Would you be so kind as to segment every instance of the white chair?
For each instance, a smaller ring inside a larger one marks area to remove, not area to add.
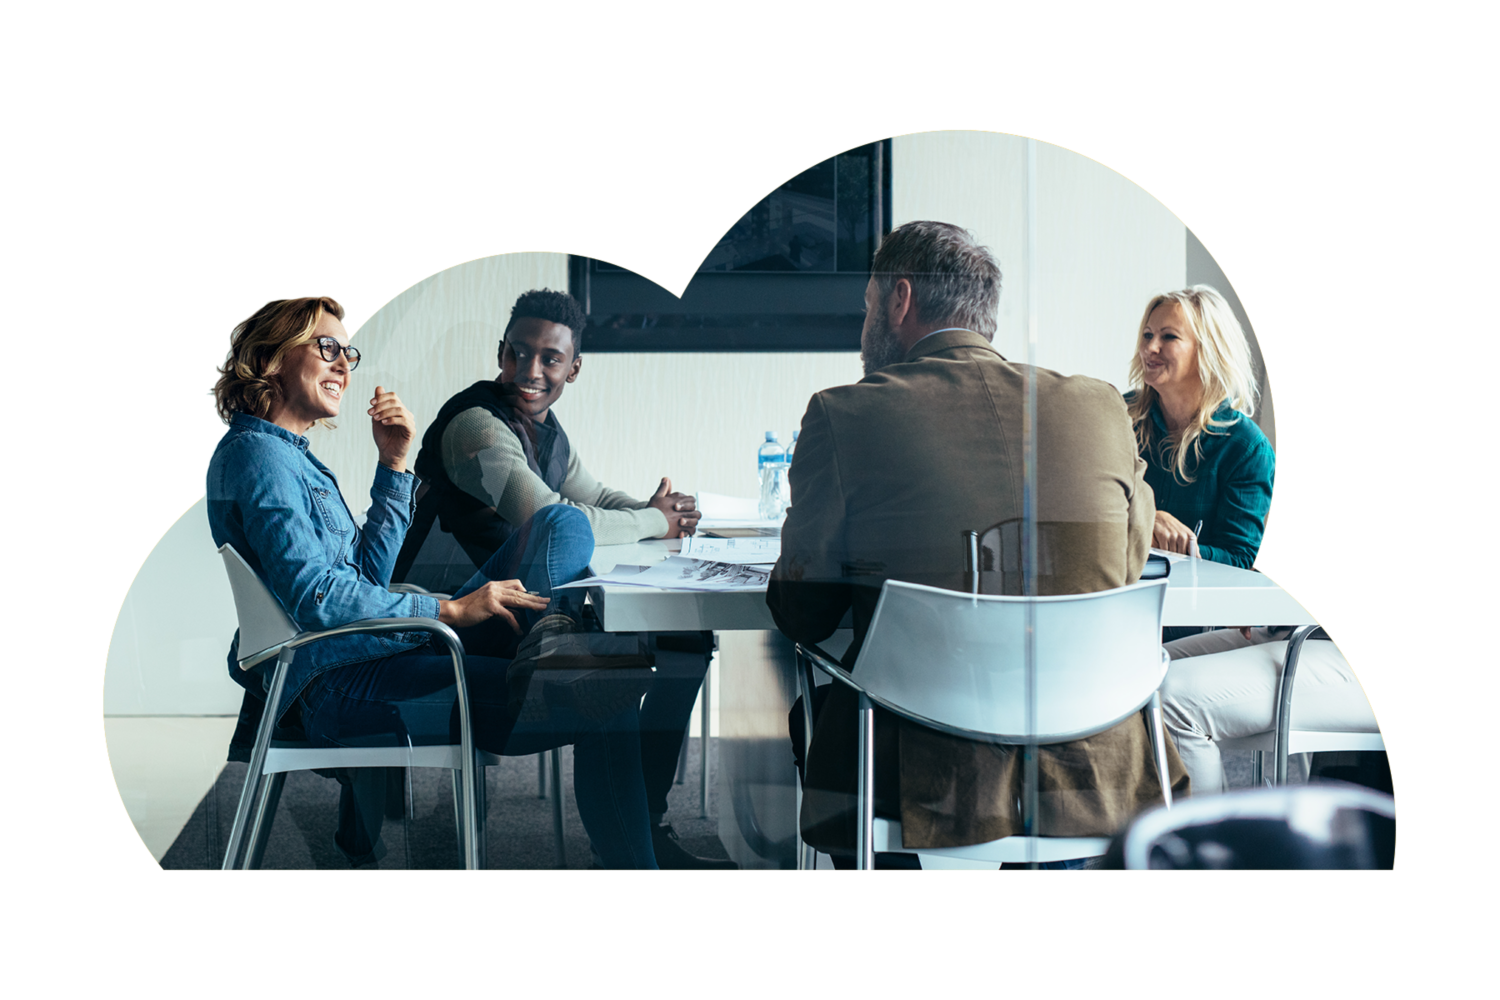
[[[1169,813],[1159,808],[1139,816],[1119,839],[1110,867],[1138,869],[1392,869],[1396,837],[1394,800],[1386,794],[1348,784],[1319,784],[1298,787],[1251,789],[1191,798]]]
[[[884,583],[866,638],[852,674],[816,646],[797,645],[806,732],[811,735],[811,668],[818,669],[859,693],[857,867],[871,869],[876,851],[904,851],[899,822],[874,816],[874,705],[878,705],[917,724],[972,740],[1008,745],[1063,743],[1105,731],[1148,707],[1154,761],[1168,808],[1171,798],[1158,692],[1169,660],[1159,641],[1165,579],[1106,591],[1075,595],[1027,597],[977,595],[895,581]],[[914,851],[934,868],[953,858],[992,863],[1060,860],[1105,854],[1110,839],[1015,835],[981,845]],[[1036,806],[1022,798],[1023,825],[1031,826]]]
[[[1282,672],[1278,681],[1274,728],[1267,733],[1218,741],[1219,750],[1250,750],[1255,752],[1254,784],[1260,786],[1264,777],[1264,754],[1271,753],[1274,761],[1273,784],[1282,787],[1287,781],[1289,755],[1296,753],[1336,751],[1385,751],[1385,746],[1380,732],[1319,731],[1294,728],[1292,718],[1292,703],[1298,664],[1304,644],[1311,639],[1328,640],[1318,625],[1306,625],[1295,629],[1289,638]]]
[[[273,657],[277,658],[222,868],[251,868],[259,866],[284,777],[288,771],[345,767],[442,767],[454,771],[455,809],[461,855],[467,869],[483,868],[483,791],[477,767],[499,763],[497,757],[473,750],[462,643],[448,626],[430,618],[369,619],[318,632],[303,632],[231,544],[219,548],[229,577],[239,622],[239,667],[247,670]],[[288,669],[299,648],[340,636],[424,631],[435,635],[449,651],[454,665],[460,733],[460,745],[321,748],[302,743],[271,743]]]

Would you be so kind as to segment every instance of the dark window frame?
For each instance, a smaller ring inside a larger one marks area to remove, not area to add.
[[[583,338],[584,353],[678,352],[858,351],[863,318],[863,297],[874,248],[890,228],[890,139],[837,155],[868,155],[870,164],[864,192],[870,206],[855,241],[863,258],[852,267],[845,256],[847,241],[836,251],[836,270],[700,270],[679,299],[650,280],[614,265],[579,256],[569,256],[569,290],[583,305],[589,319]],[[777,187],[777,192],[791,189],[800,179],[834,162],[835,156]],[[756,211],[764,211],[775,191],[752,207],[735,226],[745,227]]]

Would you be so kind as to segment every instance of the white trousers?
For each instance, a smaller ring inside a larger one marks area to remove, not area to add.
[[[1162,689],[1164,726],[1171,732],[1191,781],[1192,794],[1223,792],[1226,780],[1216,740],[1251,736],[1273,730],[1276,693],[1288,643],[1285,639],[1273,641],[1267,629],[1255,628],[1248,640],[1236,629],[1217,630],[1176,640],[1165,645],[1172,660]],[[1314,639],[1303,644],[1295,680],[1291,713],[1297,729],[1330,731],[1378,732],[1374,714],[1352,670],[1333,642]]]

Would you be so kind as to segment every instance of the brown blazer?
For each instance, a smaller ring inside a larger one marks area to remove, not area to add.
[[[843,662],[854,664],[885,578],[963,590],[963,534],[1023,515],[1023,416],[1028,372],[1037,380],[1037,516],[1043,527],[1041,593],[1080,593],[1118,587],[1139,579],[1151,539],[1154,505],[1120,392],[1103,381],[1011,364],[973,331],[944,331],[920,340],[903,360],[853,384],[820,391],[808,404],[790,474],[792,501],[767,599],[780,630],[796,641],[817,642],[829,637],[852,604],[855,639]],[[961,846],[1020,833],[1021,751],[947,736],[876,710],[876,811],[901,818],[905,844],[918,847]],[[1161,801],[1144,721],[1139,715],[1094,738],[1041,748],[1038,833],[1055,836],[1111,836],[1140,809]],[[806,841],[823,850],[853,849],[857,696],[836,683],[815,723],[804,784],[801,825]],[[1185,792],[1186,774],[1173,746],[1168,752],[1174,786]]]

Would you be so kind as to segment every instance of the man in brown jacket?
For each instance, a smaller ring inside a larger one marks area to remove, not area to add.
[[[1154,506],[1121,395],[1107,382],[1009,363],[990,345],[996,328],[1000,275],[995,259],[964,230],[941,222],[911,222],[885,237],[873,262],[862,341],[865,379],[815,394],[808,405],[789,477],[792,499],[767,599],[780,630],[798,642],[826,640],[852,605],[855,636],[843,664],[853,666],[885,578],[964,590],[962,533],[1021,517],[1023,510],[1023,418],[1029,377],[1036,385],[1036,513],[1046,554],[1036,588],[1042,594],[1092,592],[1137,581],[1151,540]],[[909,847],[946,847],[980,843],[1020,832],[1022,752],[942,734],[876,709],[876,812],[901,820],[903,841]],[[1137,810],[1162,800],[1143,719],[1136,716],[1096,737],[1040,748],[1038,834],[1056,836],[1113,835]],[[835,683],[817,715],[805,770],[801,827],[807,843],[830,853],[851,853],[855,842],[856,695]],[[1168,751],[1175,792],[1184,793],[1187,781],[1174,747]]]

